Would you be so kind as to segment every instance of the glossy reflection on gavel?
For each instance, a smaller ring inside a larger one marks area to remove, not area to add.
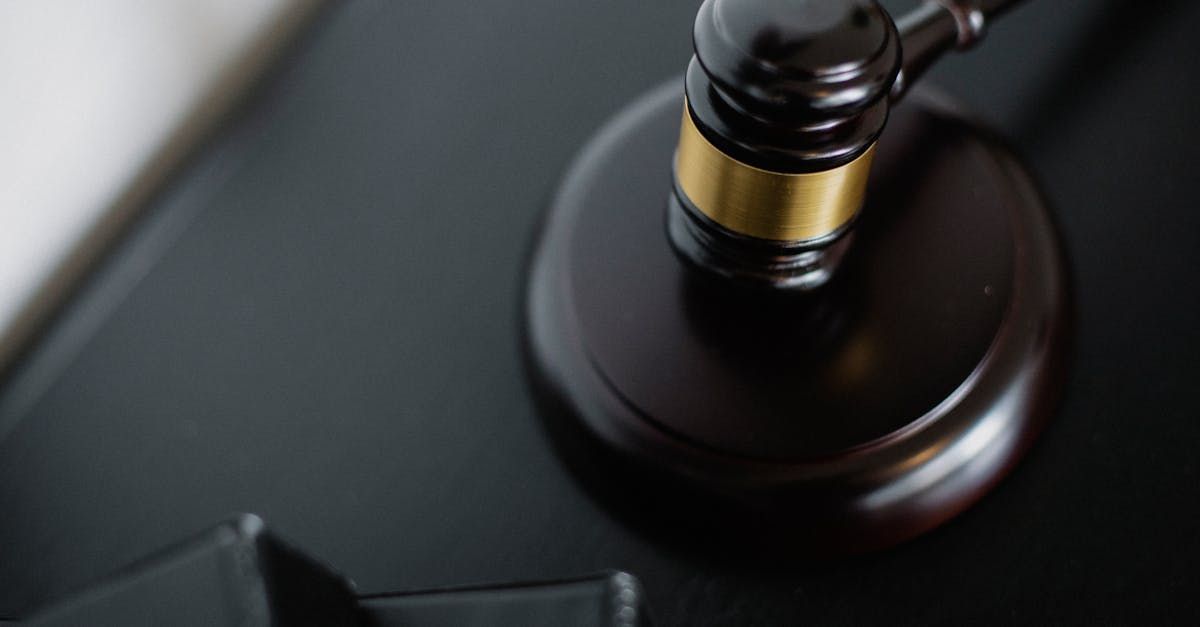
[[[667,526],[698,522],[807,552],[855,552],[891,545],[932,528],[978,500],[1012,468],[1054,411],[1064,370],[1071,308],[1062,249],[1044,200],[1023,164],[947,95],[914,84],[944,52],[978,44],[990,20],[1018,3],[992,0],[926,2],[895,21],[873,0],[706,0],[694,24],[695,54],[684,76],[652,91],[620,112],[582,149],[549,206],[530,261],[527,304],[527,360],[530,376],[565,462],[613,506]]]

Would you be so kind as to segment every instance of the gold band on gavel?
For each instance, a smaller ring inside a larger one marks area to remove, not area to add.
[[[835,232],[851,220],[862,206],[875,145],[851,162],[828,171],[797,174],[780,173],[756,168],[729,157],[714,146],[701,134],[685,106],[675,166],[675,175],[679,187],[695,207],[715,222],[736,233],[768,240],[798,241],[819,239]]]

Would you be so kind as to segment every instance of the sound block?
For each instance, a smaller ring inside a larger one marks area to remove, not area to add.
[[[878,148],[866,200],[841,267],[825,288],[806,294],[743,285],[705,273],[676,257],[666,235],[681,107],[681,80],[656,89],[615,117],[582,150],[554,196],[530,254],[526,308],[526,362],[549,428],[569,465],[614,507],[652,524],[743,534],[748,540],[815,553],[858,552],[887,546],[921,534],[962,511],[994,487],[1029,447],[1058,404],[1064,374],[1070,315],[1069,282],[1059,237],[1031,175],[1000,141],[933,92],[918,90],[895,108]]]

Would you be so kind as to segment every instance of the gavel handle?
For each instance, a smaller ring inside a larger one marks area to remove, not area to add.
[[[920,6],[895,20],[900,33],[903,62],[901,72],[890,94],[893,101],[900,99],[931,65],[950,50],[965,50],[975,45],[982,39],[991,21],[1024,0],[924,0]]]

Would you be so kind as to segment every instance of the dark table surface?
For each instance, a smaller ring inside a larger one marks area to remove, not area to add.
[[[639,575],[663,625],[743,624],[1200,623],[1200,493],[1195,452],[1200,441],[1200,197],[1194,192],[1200,160],[1200,73],[1195,69],[1200,3],[1034,0],[997,26],[983,48],[948,61],[930,77],[1006,135],[1035,170],[1060,218],[1074,266],[1079,309],[1075,363],[1061,414],[1019,469],[976,508],[926,537],[883,553],[829,562],[766,565],[655,537],[596,502],[562,468],[533,407],[520,364],[519,307],[522,260],[537,216],[569,157],[601,122],[636,95],[683,70],[695,1],[360,2],[337,3],[268,82],[156,199],[121,247],[109,258],[0,389],[0,617],[10,617],[240,510],[260,514],[277,530],[352,577],[364,593],[493,580],[542,579],[616,567]]]

